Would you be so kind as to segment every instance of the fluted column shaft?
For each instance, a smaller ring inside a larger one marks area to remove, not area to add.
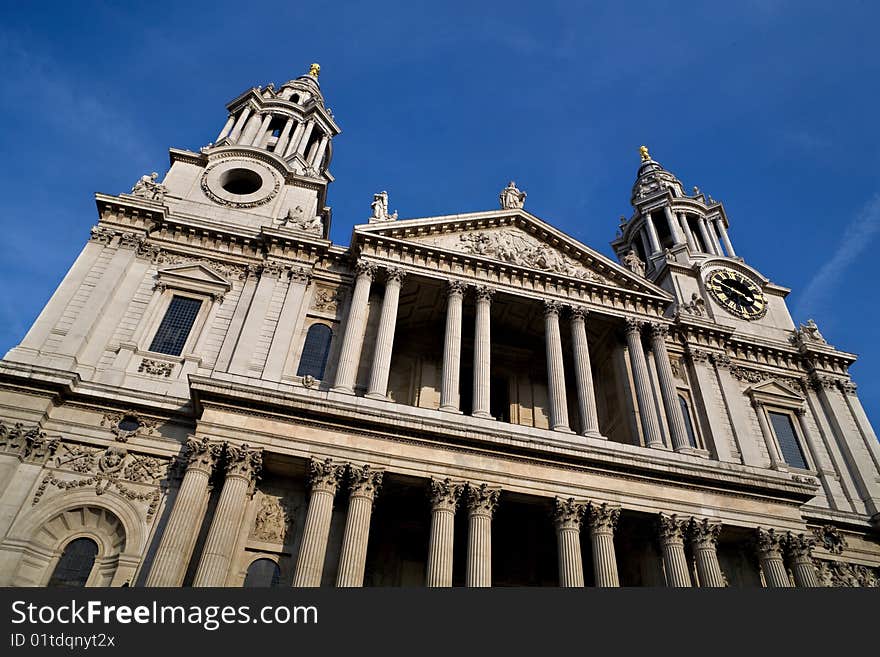
[[[478,486],[468,485],[467,492],[467,502],[469,515],[468,556],[466,572],[466,586],[471,587],[491,587],[491,526],[492,516],[497,505],[500,490],[482,484]]]
[[[426,578],[426,587],[451,587],[453,574],[454,529],[455,512],[464,484],[447,479],[431,479],[431,506],[432,512]]]
[[[194,587],[218,587],[225,586],[245,511],[249,489],[262,469],[262,451],[252,450],[245,444],[240,446],[228,446],[225,454],[226,466],[226,476],[193,583]]]
[[[218,135],[216,141],[219,141],[227,135],[234,125],[235,119],[234,115],[229,115],[227,120],[222,129]]]
[[[378,331],[373,358],[367,396],[382,399],[386,399],[395,332],[400,292],[405,271],[399,268],[388,268],[387,273],[387,278]]]
[[[315,126],[315,121],[308,121],[305,125],[296,148],[296,152],[303,156],[305,155],[305,150],[310,138],[312,132]]]
[[[786,547],[790,560],[793,577],[797,587],[811,588],[820,586],[817,572],[813,560],[812,553],[816,540],[803,534],[795,535],[789,533],[786,540]]]
[[[659,239],[653,219],[650,214],[645,214],[645,224],[651,250],[649,257],[659,252],[660,250],[660,244]]]
[[[460,412],[460,370],[462,327],[462,312],[464,285],[457,281],[449,281],[447,292],[447,307],[442,372],[440,410],[452,412]]]
[[[650,447],[662,447],[663,443],[658,419],[656,413],[651,385],[641,339],[641,330],[642,322],[635,320],[628,319],[626,323],[626,337],[629,351],[638,407],[641,419],[646,445]]]
[[[283,157],[286,159],[295,152],[296,148],[301,141],[301,137],[305,129],[305,124],[301,122],[298,122],[288,143],[283,153]]]
[[[288,142],[289,136],[294,124],[294,118],[288,118],[280,135],[273,148],[273,153],[274,153],[280,156],[285,152]]]
[[[222,444],[203,440],[189,439],[185,448],[185,456],[188,461],[188,466],[179,489],[167,523],[165,527],[146,583],[147,587],[178,587],[182,585],[187,565],[191,557],[198,532],[202,522],[209,493],[209,478],[222,449]]]
[[[310,462],[311,490],[308,509],[293,580],[293,587],[320,587],[332,515],[334,496],[344,472],[343,466],[334,464],[328,459],[322,461],[313,458]]]
[[[737,257],[726,229],[723,223],[723,219],[719,218],[715,220],[717,229],[729,257]]]
[[[613,536],[619,517],[620,509],[604,503],[597,505],[591,503],[588,510],[588,521],[592,551],[595,585],[599,587],[619,587],[619,580]]]
[[[349,506],[344,533],[336,584],[337,587],[361,587],[363,584],[372,508],[375,497],[382,483],[383,472],[372,469],[367,465],[351,469],[351,486]]]
[[[698,217],[697,223],[704,247],[705,252],[709,254],[715,254],[714,243],[708,232],[705,217]]]
[[[273,117],[271,114],[266,114],[253,139],[252,145],[256,147],[261,147]]]
[[[711,523],[706,519],[699,520],[692,519],[690,528],[691,538],[691,544],[695,559],[700,587],[725,587],[726,585],[717,556],[717,541],[722,525],[715,523]]]
[[[592,374],[588,342],[586,331],[586,319],[587,311],[582,308],[577,307],[572,310],[571,325],[576,381],[582,434],[600,437],[594,384]]]
[[[687,529],[687,523],[683,520],[678,519],[676,515],[669,516],[661,513],[659,517],[659,534],[665,574],[668,587],[691,587],[691,579],[684,547],[685,534]]]
[[[552,430],[570,431],[561,338],[559,322],[560,303],[549,301],[545,304],[545,337],[551,424]]]
[[[666,326],[661,324],[652,324],[651,329],[652,349],[662,398],[670,431],[673,448],[677,451],[686,450],[692,447],[689,440],[678,397],[665,340],[668,330]]]
[[[692,252],[696,252],[698,250],[692,232],[688,223],[686,213],[679,213],[679,220],[688,246]]]
[[[785,565],[782,554],[784,547],[783,541],[784,537],[776,533],[774,529],[766,530],[760,527],[757,531],[757,550],[761,569],[764,575],[765,583],[768,588],[783,588],[792,587]]]
[[[669,206],[664,206],[664,212],[668,227],[674,243],[676,245],[680,244],[684,242],[680,227],[677,222],[676,218]]]
[[[250,106],[243,109],[229,135],[230,138],[234,143],[241,134],[243,128],[252,110]]]
[[[472,415],[476,417],[491,418],[490,409],[491,355],[490,321],[491,315],[491,298],[494,293],[492,289],[483,286],[476,289],[476,307],[473,378],[473,408]]]
[[[564,587],[584,587],[583,565],[580,538],[580,532],[582,520],[587,508],[586,504],[576,502],[573,498],[565,499],[556,497],[553,517],[557,538],[559,573],[559,586]]]
[[[375,266],[367,262],[360,262],[356,267],[356,281],[349,309],[349,314],[341,347],[334,389],[341,392],[353,393],[362,349],[367,318],[369,296],[371,284],[375,273]]]

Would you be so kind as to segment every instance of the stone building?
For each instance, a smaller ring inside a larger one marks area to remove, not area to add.
[[[795,327],[784,302],[788,292],[735,254],[723,205],[684,185],[643,150],[631,198],[633,214],[620,222],[613,261],[523,209],[526,195],[512,182],[502,190],[498,210],[400,220],[381,191],[344,248],[330,242],[327,199],[333,138],[341,131],[324,103],[316,66],[283,86],[250,89],[233,100],[217,141],[195,152],[172,148],[166,176],[144,175],[127,195],[96,194],[98,222],[75,262],[23,340],[0,363],[0,584],[18,586],[321,586],[876,586],[880,564],[880,447],[847,370],[857,357],[829,345],[813,322]]]

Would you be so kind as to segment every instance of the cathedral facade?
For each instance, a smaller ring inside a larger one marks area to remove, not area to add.
[[[699,587],[877,586],[880,575],[880,447],[847,370],[857,357],[828,344],[813,321],[796,327],[785,304],[789,290],[770,281],[735,252],[724,207],[663,168],[644,147],[631,196],[632,216],[621,218],[611,260],[525,210],[526,194],[510,181],[489,211],[401,220],[380,191],[344,248],[329,241],[332,140],[341,131],[325,105],[315,64],[308,73],[278,87],[252,88],[228,103],[229,116],[215,142],[197,151],[171,149],[167,175],[144,175],[127,195],[96,194],[98,220],[79,256],[25,337],[0,363],[0,586],[648,586]]]

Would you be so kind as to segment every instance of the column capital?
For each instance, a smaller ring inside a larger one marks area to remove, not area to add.
[[[380,489],[385,471],[372,469],[370,465],[366,464],[361,466],[349,465],[350,493],[350,497],[362,497],[373,500]]]
[[[606,503],[597,504],[590,501],[588,508],[588,522],[591,532],[596,533],[613,533],[617,525],[621,508],[618,506],[613,506]]]
[[[694,546],[700,548],[710,548],[714,550],[717,546],[717,542],[722,526],[720,523],[712,522],[708,519],[703,519],[691,518],[689,526],[691,540]]]
[[[241,477],[253,483],[259,478],[262,471],[262,449],[254,449],[245,443],[238,445],[227,444],[225,454],[225,469],[227,477]]]
[[[545,317],[554,316],[559,317],[560,314],[563,307],[563,304],[558,301],[554,300],[543,300],[544,313]]]
[[[184,457],[187,469],[200,470],[210,474],[221,456],[223,452],[223,444],[218,442],[212,442],[206,437],[198,438],[192,437],[187,440],[184,449]]]
[[[554,523],[557,529],[570,529],[579,530],[581,526],[582,520],[587,510],[587,504],[575,501],[573,497],[567,499],[555,497],[555,507],[553,513],[553,517]]]
[[[404,268],[392,266],[387,266],[389,267],[385,267],[386,277],[386,282],[395,281],[393,282],[401,283],[406,276],[408,272]]]
[[[816,544],[816,538],[802,534],[795,534],[788,532],[785,539],[785,548],[790,557],[796,562],[803,562],[812,563],[813,550]]]
[[[312,276],[312,270],[298,266],[292,266],[289,270],[289,277],[292,282],[299,282],[307,285],[310,281]]]
[[[449,478],[440,479],[432,478],[430,482],[430,495],[432,510],[446,510],[454,513],[458,505],[460,497],[465,485],[462,481],[454,481]]]
[[[586,321],[590,311],[586,308],[582,306],[574,305],[573,306],[569,306],[571,319],[574,321]]]
[[[492,487],[484,483],[479,485],[468,483],[466,492],[468,511],[473,515],[482,515],[491,517],[497,507],[499,497],[501,490],[500,488]]]
[[[640,336],[642,327],[644,323],[644,321],[640,319],[629,317],[625,318],[625,331],[628,335],[633,334]]]
[[[371,281],[374,279],[377,269],[376,265],[369,261],[361,259],[356,262],[354,269],[357,277],[363,276],[368,277]]]
[[[345,470],[344,465],[338,464],[334,464],[330,458],[322,460],[315,458],[311,458],[309,465],[309,481],[312,491],[320,491],[335,494],[336,491],[343,477]]]
[[[462,281],[454,279],[450,279],[447,281],[446,290],[447,296],[463,296],[467,285]]]
[[[804,418],[806,414],[806,410],[805,406],[802,405],[798,407],[794,409],[793,409],[796,416],[800,418]]]
[[[669,332],[669,328],[666,324],[654,322],[650,322],[649,327],[650,333],[652,340],[665,340]]]
[[[670,515],[659,513],[658,528],[660,537],[663,542],[668,544],[673,543],[683,544],[685,535],[687,531],[687,521],[684,519],[680,519],[676,514]]]
[[[491,301],[496,292],[494,288],[484,285],[476,285],[474,287],[476,299],[479,301]]]
[[[785,545],[785,535],[778,533],[772,528],[767,530],[760,527],[756,531],[756,544],[758,553],[760,557],[776,557],[780,558]]]

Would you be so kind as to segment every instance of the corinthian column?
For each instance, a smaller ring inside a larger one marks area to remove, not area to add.
[[[468,556],[466,574],[466,586],[471,587],[491,587],[491,520],[499,499],[500,489],[490,488],[487,484],[473,485],[468,483],[467,492],[467,502],[469,517]]]
[[[193,587],[216,587],[225,586],[238,537],[248,498],[248,494],[262,470],[262,450],[249,448],[247,444],[239,446],[228,445],[225,452],[226,476],[195,577]]]
[[[456,413],[460,411],[460,367],[462,324],[462,306],[464,290],[464,285],[461,281],[449,280],[447,290],[447,308],[442,373],[440,410]]]
[[[571,311],[571,329],[574,355],[575,371],[582,435],[589,435],[595,437],[600,437],[594,387],[586,329],[586,322],[587,310],[581,307],[574,307]]]
[[[580,537],[581,522],[587,508],[587,504],[575,502],[572,497],[566,500],[556,497],[553,518],[556,530],[558,551],[559,575],[559,583],[561,587],[584,587],[584,579]]]
[[[590,503],[587,515],[592,548],[595,583],[597,587],[619,587],[619,581],[613,537],[614,532],[619,518],[620,508],[603,503],[599,504]]]
[[[326,552],[333,506],[333,499],[344,472],[344,466],[333,464],[330,459],[320,460],[312,458],[310,462],[310,480],[311,492],[307,514],[293,581],[294,587],[320,587]]]
[[[447,479],[431,479],[430,489],[432,513],[426,579],[426,587],[451,587],[453,572],[454,524],[455,512],[464,484]]]
[[[341,392],[353,393],[363,342],[367,318],[368,304],[370,288],[375,272],[375,265],[365,261],[361,261],[355,266],[356,280],[349,309],[349,314],[341,347],[334,390]]]
[[[199,439],[190,438],[186,443],[184,454],[187,464],[187,468],[179,489],[167,524],[164,529],[146,584],[149,587],[178,587],[182,585],[187,565],[191,556],[199,529],[202,523],[209,492],[209,478],[218,458],[222,452],[222,444],[210,442],[207,438]]]
[[[673,447],[676,451],[689,450],[692,446],[688,438],[687,432],[678,397],[665,340],[668,330],[664,324],[651,324],[652,350],[654,357],[661,394],[671,435]]]
[[[632,319],[626,319],[626,336],[630,357],[638,407],[642,423],[646,446],[651,447],[662,447],[663,443],[658,420],[656,414],[652,390],[646,362],[641,340],[641,329],[643,322]]]
[[[561,431],[570,432],[563,359],[559,321],[560,303],[553,301],[544,301],[546,354],[548,373],[548,387],[550,400],[551,429]]]
[[[476,290],[476,311],[474,349],[473,384],[473,408],[472,415],[476,417],[491,418],[490,409],[491,351],[490,329],[491,299],[495,290],[485,286],[479,286]]]
[[[349,506],[342,544],[340,561],[337,576],[336,587],[362,587],[363,583],[372,507],[373,502],[382,482],[384,472],[373,470],[368,464],[358,467],[350,467],[351,485]]]
[[[667,586],[672,587],[691,587],[691,580],[684,548],[684,538],[687,527],[686,521],[678,519],[676,515],[671,516],[659,513],[659,534],[663,557]]]
[[[816,540],[803,534],[796,535],[789,533],[785,542],[791,565],[796,587],[808,588],[820,586],[812,555]]]
[[[386,399],[388,383],[397,317],[398,304],[402,281],[407,272],[400,268],[388,267],[387,272],[386,285],[372,365],[370,379],[367,396],[380,399]]]
[[[693,518],[690,523],[691,543],[696,563],[699,582],[700,587],[725,587],[726,583],[720,567],[717,555],[717,541],[722,526],[717,523],[710,523],[708,519],[698,519]]]
[[[777,534],[774,529],[766,530],[762,528],[757,528],[757,551],[766,586],[770,588],[780,588],[791,587],[791,583],[786,569],[782,555],[784,547],[784,535]]]

